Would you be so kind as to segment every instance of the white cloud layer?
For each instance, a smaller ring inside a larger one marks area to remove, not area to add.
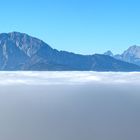
[[[22,72],[0,72],[0,85],[40,85],[67,84],[77,84],[96,83],[111,84],[115,84],[119,83],[122,84],[129,83],[136,84],[140,84],[140,73],[138,72],[26,72],[20,71]]]

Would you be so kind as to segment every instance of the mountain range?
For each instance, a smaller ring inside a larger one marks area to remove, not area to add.
[[[114,58],[122,61],[127,62],[138,65],[140,66],[140,46],[137,46],[135,45],[130,47],[121,54],[114,55],[110,50],[104,53],[104,55],[110,56]]]
[[[12,71],[23,70],[44,71],[97,71],[140,71],[140,66],[127,62],[132,62],[130,61],[124,62],[124,58],[127,58],[129,53],[124,53],[122,57],[122,55],[114,56],[110,51],[105,54],[81,55],[65,51],[58,51],[58,50],[51,47],[46,43],[41,40],[34,37],[32,37],[24,33],[14,32],[10,32],[12,33],[1,33],[0,36],[0,70]],[[137,54],[136,52],[137,56],[139,56],[138,52]]]

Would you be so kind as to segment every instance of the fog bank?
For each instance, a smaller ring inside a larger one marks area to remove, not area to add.
[[[86,72],[0,72],[0,138],[3,140],[70,140],[125,140],[140,139],[140,134],[139,132],[140,128],[140,85],[139,87],[140,82],[139,73],[108,73]]]
[[[23,72],[0,72],[0,85],[58,85],[56,84],[60,85],[65,84],[69,85],[74,84],[72,85],[81,84],[92,83],[117,84],[117,83],[120,84],[126,83],[139,84],[140,82],[140,73],[138,72],[25,72],[21,71]]]

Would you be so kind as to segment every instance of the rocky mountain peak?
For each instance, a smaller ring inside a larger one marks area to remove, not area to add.
[[[129,54],[129,57],[140,58],[140,46],[135,45],[130,47],[125,51],[124,52],[122,55],[123,57],[127,57]]]
[[[4,46],[8,49],[7,47],[15,46],[19,48],[22,51],[28,56],[30,57],[34,55],[42,46],[46,46],[46,47],[50,48],[47,44],[40,40],[36,38],[30,36],[24,33],[15,32],[12,32],[8,33],[4,33],[0,34],[0,42],[1,46]]]

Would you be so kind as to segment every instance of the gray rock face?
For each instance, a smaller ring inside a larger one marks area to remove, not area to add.
[[[140,67],[136,65],[120,61],[106,55],[101,55],[97,54],[93,55],[82,55],[71,53],[64,51],[59,51],[50,47],[49,45],[42,41],[36,38],[30,36],[26,34],[15,32],[7,33],[9,34],[4,33],[0,34],[0,70],[52,70],[56,70],[60,71],[65,70],[90,71],[88,70],[101,71],[139,71]]]
[[[121,56],[123,61],[129,62],[132,63],[139,65],[140,65],[140,47],[138,46],[134,46],[130,47],[125,51],[124,52]]]

